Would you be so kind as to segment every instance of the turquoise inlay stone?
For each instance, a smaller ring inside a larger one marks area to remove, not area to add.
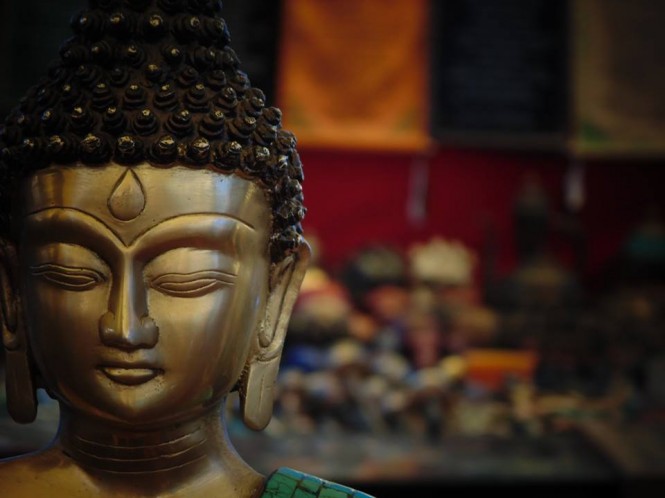
[[[302,480],[298,486],[298,487],[302,489],[316,494],[322,485],[322,480],[313,476],[304,475]]]
[[[351,489],[345,486],[335,483],[327,481],[326,481],[324,485],[327,488],[340,491],[346,492],[351,491]]]
[[[261,497],[264,498],[373,498],[371,496],[348,487],[327,481],[287,468],[281,468],[271,475],[266,483],[266,487]]]
[[[316,498],[318,489],[316,491],[312,491],[301,489],[303,488],[297,488],[293,494],[293,498]]]
[[[346,488],[346,491],[339,489],[334,489],[324,486],[319,493],[318,498],[350,498],[349,488]]]
[[[292,477],[284,475],[278,471],[273,474],[266,484],[266,487],[263,496],[274,498],[291,498],[297,486],[298,481]]]
[[[286,467],[282,467],[276,471],[276,474],[281,474],[279,475],[287,476],[299,481],[306,477],[306,474],[303,473]]]

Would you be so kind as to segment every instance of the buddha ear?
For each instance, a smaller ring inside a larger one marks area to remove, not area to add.
[[[15,288],[17,269],[18,264],[14,245],[0,238],[0,309],[2,316],[2,338],[4,347],[8,350],[15,350],[19,347],[21,339],[17,332],[17,326],[19,311],[18,309],[19,305],[18,298],[15,292]]]
[[[309,245],[303,239],[296,252],[275,265],[271,274],[270,291],[267,299],[265,316],[259,328],[256,345],[247,362],[240,384],[241,413],[243,421],[248,428],[255,430],[263,430],[268,424],[272,415],[274,396],[274,388],[289,320],[298,295],[299,289],[306,272],[311,252]]]
[[[29,347],[25,329],[19,294],[17,290],[18,261],[15,246],[5,240],[0,239],[0,309],[1,315],[0,324],[2,331],[2,341],[5,349],[6,363],[6,385],[7,407],[10,414],[17,423],[30,423],[36,418],[37,406],[36,394],[30,362]]]

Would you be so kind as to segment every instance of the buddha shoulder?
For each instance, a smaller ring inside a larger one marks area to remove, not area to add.
[[[372,498],[371,496],[351,488],[324,480],[310,475],[287,468],[280,468],[271,475],[266,482],[266,486],[261,496],[261,498],[334,498]]]
[[[82,496],[89,496],[90,488],[84,474],[79,469],[72,465],[70,460],[58,449],[54,448],[43,452],[0,461],[0,496],[10,496],[15,498],[41,496],[49,496],[56,492],[61,495],[61,490],[71,497]],[[63,485],[67,488],[62,490]]]

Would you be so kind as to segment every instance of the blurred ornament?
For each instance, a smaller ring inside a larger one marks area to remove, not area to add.
[[[338,369],[350,367],[367,367],[367,355],[365,350],[361,344],[356,341],[350,340],[343,340],[333,345],[328,352],[327,364],[330,369]]]
[[[396,286],[400,287],[406,285],[407,280],[406,269],[402,256],[395,250],[385,247],[371,247],[361,251],[348,263],[342,272],[341,279],[349,291],[355,303],[362,308],[366,306],[365,298],[370,291],[382,286]]]
[[[449,241],[438,237],[425,244],[416,244],[409,251],[410,272],[413,278],[420,282],[445,286],[467,286],[473,283],[473,272],[477,262],[476,254],[457,241]]]

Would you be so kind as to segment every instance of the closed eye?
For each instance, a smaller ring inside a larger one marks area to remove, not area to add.
[[[104,275],[94,270],[86,268],[78,268],[48,263],[46,264],[31,266],[30,268],[32,275],[42,278],[50,283],[67,290],[78,291],[85,291],[93,288],[105,280]]]
[[[162,293],[170,296],[190,298],[202,296],[226,286],[230,286],[235,285],[236,275],[216,270],[202,271],[184,274],[175,273],[165,274],[155,278],[150,283],[151,287]]]

